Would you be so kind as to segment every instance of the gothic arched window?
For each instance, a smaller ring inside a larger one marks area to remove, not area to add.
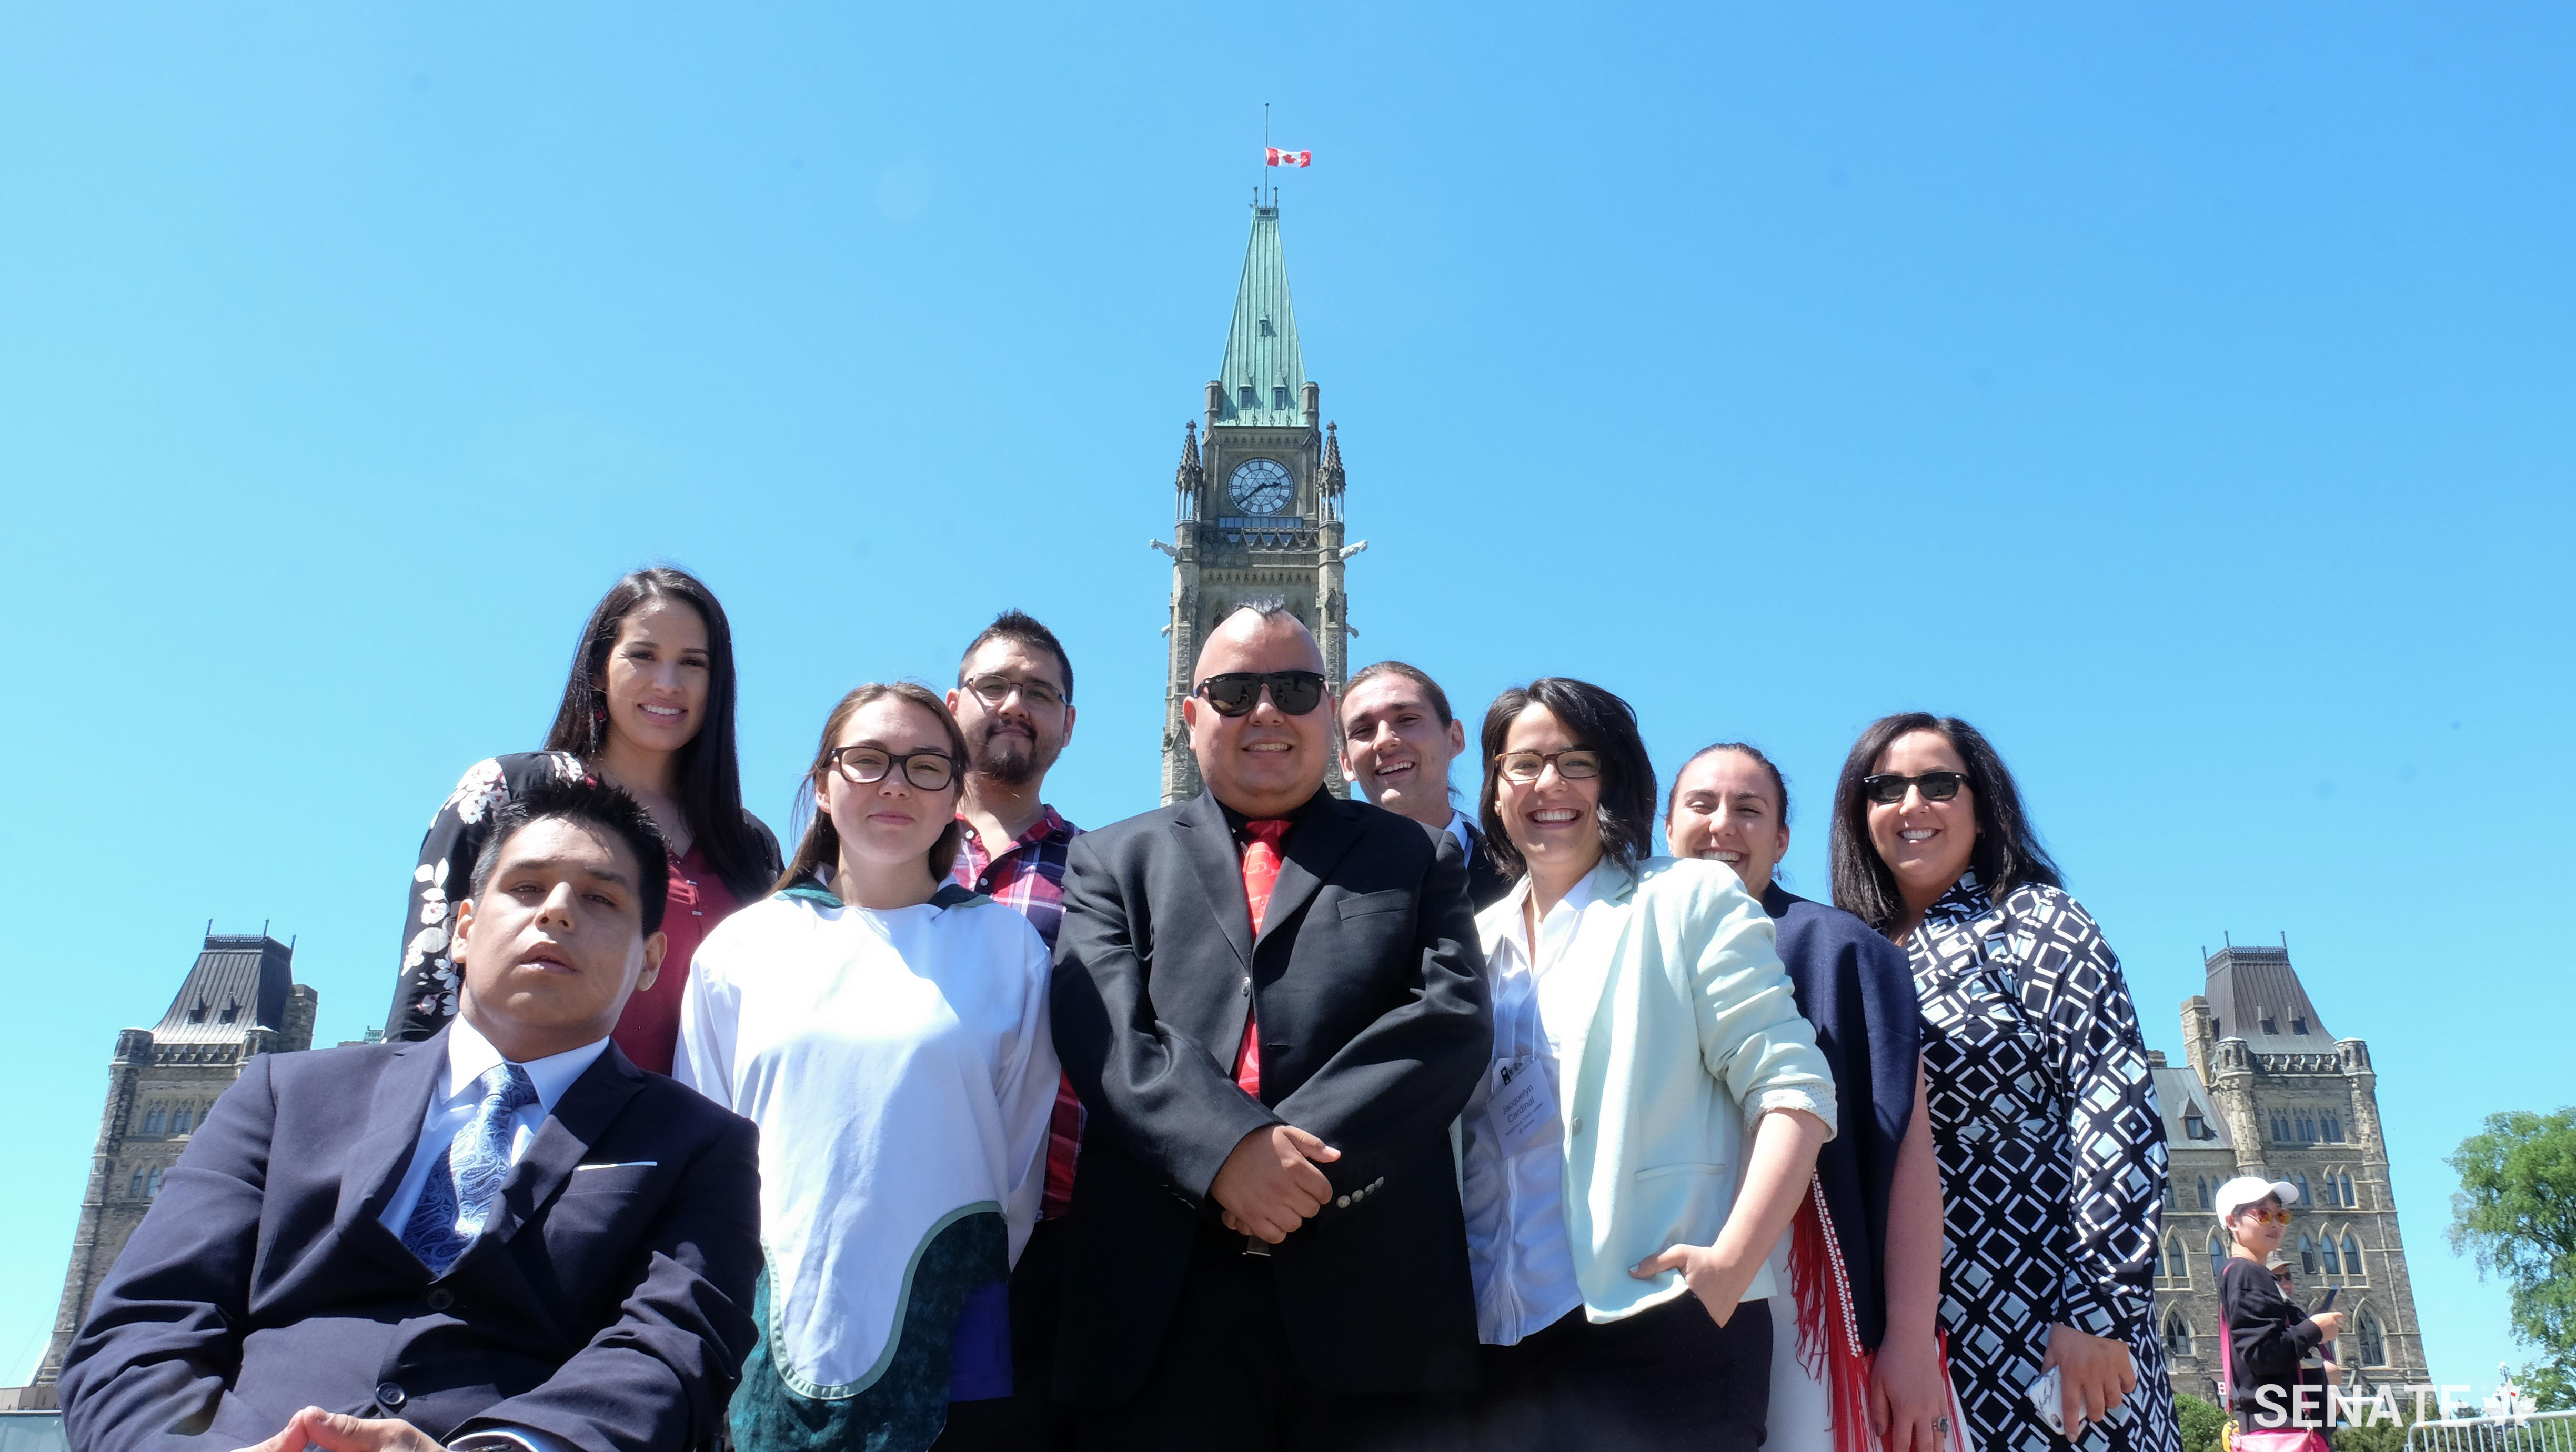
[[[2374,1313],[2367,1307],[2360,1311],[2358,1322],[2362,1361],[2365,1366],[2386,1365],[2386,1348],[2383,1330]]]
[[[2347,1274],[2358,1276],[2363,1274],[2362,1252],[2356,1237],[2348,1232],[2343,1241]]]
[[[2212,1232],[2207,1247],[2214,1282],[2219,1278],[2228,1257],[2228,1252],[2224,1237],[2216,1232]]]
[[[164,1170],[160,1168],[155,1168],[150,1171],[146,1182],[145,1193],[145,1198],[155,1198],[162,1183],[164,1174]]]
[[[2177,1236],[2168,1239],[2166,1246],[2166,1273],[2170,1279],[2187,1282],[2189,1277],[2187,1256],[2181,1238]]]
[[[2344,1136],[2339,1116],[2330,1112],[2325,1117],[2325,1137],[2330,1142],[2343,1142]]]
[[[2301,1114],[2298,1120],[2299,1139],[2303,1143],[2314,1143],[2317,1139],[2316,1121],[2311,1115]]]
[[[2196,1190],[2198,1209],[2207,1210],[2211,1208],[2211,1194],[2208,1179],[2204,1176],[2196,1178]]]
[[[2322,1258],[2324,1271],[2329,1274],[2338,1275],[2342,1274],[2342,1262],[2335,1236],[2329,1233],[2322,1237]]]
[[[146,1169],[138,1166],[133,1171],[129,1181],[128,1198],[142,1198],[146,1174]]]
[[[2358,1208],[2358,1203],[2354,1183],[2350,1175],[2346,1174],[2341,1177],[2341,1202],[2348,1208]]]
[[[143,1133],[149,1135],[161,1134],[166,1123],[167,1109],[166,1101],[153,1101],[150,1105],[144,1122]]]
[[[2302,1172],[2297,1174],[2293,1178],[2299,1189],[2301,1203],[2313,1206],[2316,1203],[2311,1192],[2308,1177]]]
[[[168,1131],[174,1135],[188,1132],[192,1123],[194,1106],[193,1101],[182,1101],[173,1109]]]
[[[2303,1233],[2300,1239],[2299,1261],[2301,1273],[2311,1275],[2316,1274],[2318,1268],[2314,1242],[2311,1237]]]
[[[2289,1119],[2285,1114],[2276,1111],[2272,1116],[2273,1139],[2287,1144],[2292,1138]]]
[[[2193,1335],[2187,1318],[2178,1307],[2166,1316],[2164,1327],[2164,1342],[2169,1356],[2177,1358],[2188,1357],[2193,1354]]]

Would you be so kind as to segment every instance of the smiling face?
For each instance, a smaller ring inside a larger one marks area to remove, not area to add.
[[[1051,704],[1030,700],[1026,690],[1013,690],[998,704],[989,704],[973,689],[963,686],[948,691],[948,703],[968,743],[974,773],[1014,787],[1041,780],[1070,740],[1076,710],[1064,697],[1063,672],[1053,653],[1007,637],[995,637],[977,648],[961,666],[960,679],[969,682],[993,676],[1043,688],[1055,698]]]
[[[961,779],[953,774],[947,786],[932,792],[913,785],[904,769],[891,769],[876,783],[853,782],[836,767],[825,767],[816,779],[816,800],[838,835],[840,864],[845,876],[854,871],[861,877],[907,870],[929,878],[928,853],[955,817]],[[894,755],[926,751],[948,754],[954,750],[948,732],[931,711],[918,703],[891,695],[874,698],[857,708],[842,725],[833,743],[835,747],[870,746]]]
[[[1445,827],[1452,817],[1448,775],[1453,759],[1464,750],[1463,726],[1454,719],[1443,726],[1420,684],[1400,671],[1389,670],[1370,677],[1349,690],[1341,704],[1340,719],[1344,738],[1342,761],[1345,773],[1375,805],[1435,827]]]
[[[1790,839],[1770,773],[1762,764],[1738,750],[1709,751],[1687,764],[1677,781],[1673,805],[1664,825],[1673,854],[1723,862],[1735,871],[1748,893],[1758,898],[1769,886],[1778,861],[1785,853]]]
[[[711,683],[711,657],[707,624],[694,607],[683,600],[657,596],[645,599],[626,615],[607,659],[602,686],[607,698],[608,731],[639,750],[660,754],[676,751],[693,739],[703,725]]]
[[[1963,783],[1954,797],[1946,801],[1926,801],[1918,787],[1909,787],[1903,799],[1894,804],[1867,803],[1867,822],[1871,841],[1894,877],[1904,900],[1915,906],[1928,905],[1955,884],[1970,862],[1978,832],[1973,788]],[[1910,732],[1891,742],[1871,768],[1871,773],[1915,776],[1934,771],[1967,772],[1966,762],[1944,734],[1926,730]]]
[[[1603,849],[1599,817],[1602,777],[1565,780],[1552,762],[1531,782],[1519,783],[1497,773],[1495,785],[1497,818],[1534,876],[1542,876],[1562,887],[1574,883],[1600,861]],[[1514,718],[1506,734],[1504,752],[1553,753],[1593,745],[1577,739],[1548,708],[1533,702]]]
[[[1203,779],[1221,803],[1255,819],[1288,816],[1321,789],[1330,749],[1329,736],[1335,702],[1328,692],[1317,708],[1299,717],[1282,713],[1265,687],[1250,713],[1228,718],[1195,694],[1184,701],[1183,714]],[[1197,665],[1195,680],[1229,672],[1323,671],[1320,651],[1302,623],[1286,613],[1267,617],[1246,609],[1229,616],[1211,634]]]
[[[501,845],[495,869],[480,894],[458,907],[453,953],[464,967],[460,1013],[515,1062],[567,1051],[607,1036],[632,992],[651,986],[664,952],[663,934],[643,934],[637,859],[621,839],[597,826],[561,818],[539,818],[518,829]]]
[[[2288,1220],[2278,1196],[2267,1195],[2258,1202],[2238,1208],[2228,1219],[2228,1227],[2236,1242],[2259,1260],[2277,1250],[2286,1236]]]

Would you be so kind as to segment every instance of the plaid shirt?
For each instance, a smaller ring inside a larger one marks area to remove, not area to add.
[[[1067,869],[1070,843],[1080,830],[1064,820],[1051,806],[1045,806],[1037,823],[998,854],[988,854],[973,824],[966,823],[952,881],[1021,912],[1052,951],[1063,916],[1063,880]],[[1050,1127],[1040,1218],[1061,1217],[1069,1206],[1084,1113],[1069,1078],[1061,1079]]]

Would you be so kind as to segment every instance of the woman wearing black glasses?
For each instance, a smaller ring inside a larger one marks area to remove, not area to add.
[[[1647,856],[1657,797],[1654,771],[1627,702],[1583,681],[1547,677],[1498,696],[1483,723],[1485,844],[1515,887],[1479,916],[1493,1016],[1493,1062],[1462,1116],[1461,1183],[1482,1351],[1483,1388],[1469,1444],[1484,1448],[1759,1448],[1764,1438],[1773,1361],[1770,1298],[1781,1291],[1768,1259],[1809,1185],[1819,1146],[1834,1133],[1838,1105],[1831,1073],[1776,954],[1773,922],[1728,869],[1714,862]]]
[[[2059,1425],[2082,1452],[2178,1452],[2180,1441],[2161,1348],[2149,1316],[2167,1157],[2138,1022],[2120,965],[2089,914],[2062,890],[2058,870],[2028,827],[2013,778],[1985,737],[1961,720],[1910,712],[1874,722],[1850,751],[1837,784],[1831,850],[1834,902],[1908,949],[1921,1005],[1927,1099],[1945,1194],[1944,1308],[1954,1383],[1967,1420],[1967,1444],[1992,1452],[2051,1452]]]
[[[702,944],[684,999],[676,1077],[760,1125],[761,1234],[768,1256],[756,1318],[763,1332],[731,1405],[732,1441],[745,1452],[1004,1447],[1022,1440],[1012,1393],[1007,1276],[1035,1221],[1043,1180],[1043,1148],[1059,1075],[1048,1018],[1048,953],[1021,914],[946,880],[963,830],[955,816],[966,741],[938,696],[909,684],[860,686],[831,712],[808,778],[812,817],[775,893],[732,917]]]

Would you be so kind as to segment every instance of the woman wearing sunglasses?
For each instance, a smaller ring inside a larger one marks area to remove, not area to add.
[[[2055,1411],[2081,1452],[2179,1452],[2179,1430],[2150,1310],[2167,1155],[2136,1014],[2118,961],[2089,914],[2062,890],[2058,871],[2027,824],[2014,780],[1986,738],[1959,719],[1910,712],[1874,722],[1850,751],[1837,784],[1830,852],[1835,903],[1907,949],[1920,998],[1927,1102],[1944,1190],[1944,1299],[1953,1382],[1965,1414],[1968,1444],[1992,1452],[2047,1452],[2060,1444],[2031,1393],[2052,1370],[2060,1390]]]
[[[683,1006],[676,1076],[760,1126],[761,1231],[768,1258],[755,1316],[763,1332],[731,1405],[732,1441],[745,1452],[1006,1447],[1022,1441],[1012,1390],[1006,1278],[1034,1223],[1043,1181],[1043,1148],[1059,1076],[1048,1019],[1048,958],[1038,934],[1018,912],[946,881],[958,849],[962,734],[938,695],[908,683],[858,687],[830,713],[805,786],[812,818],[773,895],[731,917],[700,947]]]
[[[1462,1183],[1484,1365],[1473,1444],[1480,1448],[1756,1448],[1762,1444],[1771,1377],[1770,1252],[1808,1188],[1819,1146],[1834,1133],[1834,1084],[1774,949],[1773,923],[1730,872],[1714,862],[1647,857],[1657,784],[1631,708],[1612,693],[1576,680],[1548,678],[1502,693],[1484,720],[1481,813],[1489,851],[1516,887],[1479,917],[1494,1013],[1494,1060],[1463,1115]]]
[[[2339,1334],[2342,1313],[2329,1310],[2309,1315],[2290,1297],[2286,1264],[2276,1269],[2266,1264],[2284,1242],[2299,1189],[2291,1183],[2242,1175],[2217,1190],[2213,1208],[2232,1239],[2232,1252],[2219,1274],[2218,1300],[2226,1337],[2223,1367],[2227,1407],[2239,1421],[2234,1443],[2248,1452],[2325,1452],[2327,1373],[2309,1357],[2327,1348]]]

